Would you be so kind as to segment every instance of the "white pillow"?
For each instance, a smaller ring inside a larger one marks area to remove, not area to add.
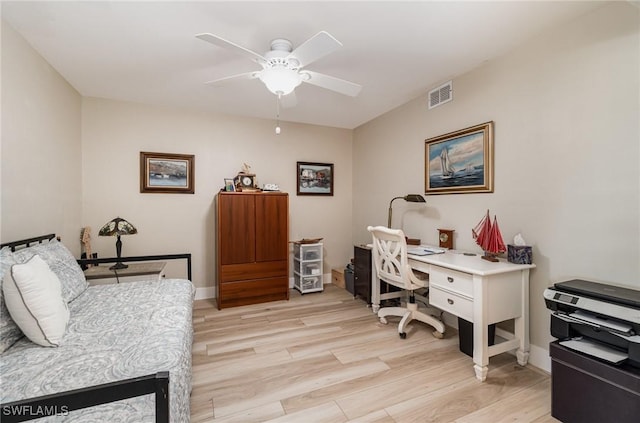
[[[32,342],[44,346],[58,346],[66,330],[70,315],[66,302],[62,299],[61,285],[60,281],[45,262],[36,254],[30,260],[23,264],[14,264],[4,277],[3,288],[6,305],[12,318],[22,331]]]

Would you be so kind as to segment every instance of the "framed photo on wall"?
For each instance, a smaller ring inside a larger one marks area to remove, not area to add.
[[[494,148],[493,131],[493,121],[471,127],[425,140],[425,194],[482,193],[493,192],[493,152]]]
[[[334,178],[334,165],[326,163],[304,162],[297,162],[297,195],[322,195],[333,196]]]
[[[177,193],[192,194],[195,192],[194,185],[194,155],[161,153],[149,152],[140,152],[140,193]]]

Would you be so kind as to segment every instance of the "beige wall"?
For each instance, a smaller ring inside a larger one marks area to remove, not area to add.
[[[252,171],[257,174],[259,184],[274,183],[290,195],[290,240],[306,237],[324,237],[325,273],[330,274],[331,267],[343,267],[351,257],[351,131],[317,126],[283,123],[281,136],[274,133],[275,121],[208,114],[85,97],[82,104],[83,176],[83,225],[91,226],[95,235],[101,226],[113,217],[120,216],[132,222],[139,230],[138,235],[123,237],[123,255],[138,255],[189,252],[193,254],[193,278],[197,288],[214,287],[215,257],[214,196],[223,185],[223,178],[235,176],[245,162],[252,166]],[[139,151],[195,154],[195,194],[140,194],[139,189]],[[314,197],[296,196],[296,161],[307,161],[335,163],[335,195],[331,197]],[[93,248],[103,257],[115,255],[114,239],[94,236]],[[183,268],[176,265],[173,269],[178,277]]]
[[[1,47],[2,55],[1,82],[2,88],[1,193],[1,241],[10,241],[55,232],[67,241],[74,254],[79,255],[80,247],[81,193],[81,150],[80,115],[81,97],[28,43],[7,24],[2,20],[2,36]]]
[[[368,224],[386,224],[388,202],[393,196],[424,192],[424,139],[492,120],[495,122],[495,192],[490,194],[428,195],[426,208],[396,201],[394,205],[394,227],[403,227],[408,235],[437,245],[437,228],[454,228],[456,248],[480,252],[471,237],[471,229],[488,209],[497,216],[506,242],[519,232],[533,245],[533,257],[537,268],[532,272],[530,290],[532,362],[546,368],[546,351],[549,340],[549,315],[542,298],[543,289],[556,282],[578,278],[622,284],[640,288],[640,129],[640,40],[638,9],[624,2],[605,7],[548,33],[518,48],[514,52],[453,80],[454,101],[428,111],[425,95],[358,128],[354,135],[354,241],[366,242],[369,238],[366,228]],[[377,195],[370,195],[372,185]]]

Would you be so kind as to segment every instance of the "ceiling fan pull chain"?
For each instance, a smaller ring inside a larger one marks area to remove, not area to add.
[[[276,135],[279,135],[281,131],[281,129],[279,123],[280,102],[280,101],[282,94],[278,94],[276,98],[276,112],[277,110],[276,119],[276,126],[275,131]]]

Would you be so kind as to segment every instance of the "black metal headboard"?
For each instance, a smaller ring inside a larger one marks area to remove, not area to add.
[[[160,260],[186,259],[187,263],[187,279],[192,281],[191,258],[191,253],[182,253],[180,254],[172,254],[154,255],[130,257],[78,259],[77,262],[82,266],[89,264],[114,263],[117,261],[126,262],[134,262]],[[58,241],[62,240],[53,233],[32,238],[0,244],[0,248],[7,246],[11,249],[12,252],[21,247],[28,248],[31,244],[40,243],[45,241],[49,241],[56,237]]]
[[[0,249],[6,246],[10,247],[12,252],[16,250],[16,248],[21,247],[28,247],[34,243],[41,243],[44,241],[49,241],[56,237],[56,235],[52,233],[53,234],[49,234],[32,238],[16,241],[5,243],[0,244]],[[57,239],[60,240],[59,236]]]

